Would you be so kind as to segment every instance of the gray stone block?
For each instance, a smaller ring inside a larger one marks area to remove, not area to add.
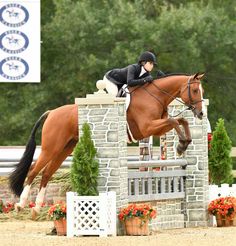
[[[98,177],[98,186],[105,186],[107,182],[107,178],[103,177]]]
[[[186,159],[188,163],[188,165],[195,165],[197,162],[197,157],[196,156],[192,156],[190,157],[186,157]]]
[[[119,161],[120,160],[110,160],[109,165],[110,168],[118,168],[120,166]]]
[[[101,125],[95,125],[94,129],[95,131],[98,130],[103,130],[105,131],[109,128],[107,126]]]
[[[118,125],[115,123],[110,123],[110,129],[113,130],[117,130],[118,129]]]
[[[119,156],[118,149],[116,148],[99,148],[97,149],[98,155],[97,153],[98,157],[99,158],[114,158]]]
[[[108,109],[103,109],[105,108],[101,109],[100,108],[96,109],[91,109],[89,115],[91,116],[98,115],[102,115],[103,118],[106,113],[107,113]]]
[[[120,190],[120,183],[118,182],[112,182],[108,181],[107,184],[108,187],[119,187]]]
[[[195,187],[203,187],[204,183],[204,181],[202,180],[195,180]]]
[[[110,172],[110,176],[119,176],[120,174],[120,170],[118,169],[112,169]]]
[[[198,165],[198,169],[200,170],[204,170],[205,168],[206,163],[204,162],[200,162],[199,160]]]
[[[193,188],[187,188],[186,191],[186,195],[195,195],[195,189]]]
[[[195,196],[188,196],[187,199],[189,201],[196,201],[197,197]]]
[[[205,208],[205,205],[201,202],[196,202],[198,201],[194,202],[188,202],[186,205],[187,209],[191,210],[194,209],[200,209],[201,210]]]
[[[190,188],[194,187],[194,181],[192,180],[186,180],[186,188]]]
[[[189,213],[189,221],[201,221],[205,220],[205,210],[201,210],[197,209],[199,210],[190,210]]]
[[[127,165],[127,160],[123,159],[121,159],[120,162],[120,167],[126,167]]]
[[[123,106],[121,103],[118,107],[118,112],[119,116],[122,116],[126,114],[124,103]]]
[[[101,116],[96,116],[94,117],[89,117],[89,122],[94,123],[98,122],[102,122],[103,121],[103,117]]]
[[[116,131],[108,131],[107,134],[107,142],[117,142],[118,140],[118,132]]]
[[[120,195],[120,188],[118,187],[108,187],[108,191],[115,191],[117,196]]]

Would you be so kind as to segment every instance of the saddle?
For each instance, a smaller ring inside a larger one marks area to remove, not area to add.
[[[127,87],[127,85],[123,85],[119,90],[116,97],[126,97],[127,93],[129,93],[129,91]]]
[[[126,106],[126,110],[127,112],[130,102],[131,99],[129,90],[127,85],[126,84],[121,87],[121,88],[118,92],[116,97],[124,97],[125,99]]]

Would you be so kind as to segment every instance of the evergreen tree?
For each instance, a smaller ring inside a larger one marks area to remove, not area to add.
[[[230,156],[231,149],[232,147],[230,138],[229,138],[226,130],[224,124],[224,120],[220,118],[217,123],[216,126],[215,130],[213,133],[213,138],[211,142],[211,148],[209,154],[209,161],[210,181],[211,183],[219,185],[223,183],[227,183],[231,184],[233,182],[232,167],[232,160]]]
[[[91,138],[91,133],[90,128],[88,123],[84,123],[82,129],[83,134],[80,138],[80,140],[77,144],[74,150],[73,159],[71,169],[71,177],[72,189],[80,195],[89,196],[94,195],[98,195],[97,185],[97,181],[99,169],[99,164],[95,157],[97,152],[95,147]]]

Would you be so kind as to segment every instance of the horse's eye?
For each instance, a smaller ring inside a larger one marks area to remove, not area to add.
[[[197,94],[199,90],[198,89],[194,89],[193,92],[195,94]]]

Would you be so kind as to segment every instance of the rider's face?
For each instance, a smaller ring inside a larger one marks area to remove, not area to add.
[[[145,63],[144,66],[144,67],[146,71],[151,72],[154,66],[154,63],[153,62],[149,62],[149,61]]]

